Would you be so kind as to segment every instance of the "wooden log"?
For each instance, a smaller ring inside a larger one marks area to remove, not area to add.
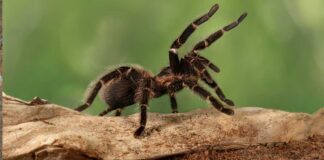
[[[265,143],[278,142],[286,142],[294,140],[302,140],[313,135],[324,135],[324,107],[312,115],[305,113],[293,113],[279,110],[267,109],[255,107],[245,107],[235,108],[235,116],[224,115],[213,108],[195,110],[187,113],[170,114],[148,113],[148,122],[144,136],[138,139],[133,137],[133,133],[139,125],[139,114],[119,117],[101,117],[84,114],[37,98],[30,102],[23,101],[19,99],[5,95],[3,95],[3,158],[8,160],[19,159],[119,159],[149,159],[189,152],[203,147],[214,146],[221,148],[238,148]]]

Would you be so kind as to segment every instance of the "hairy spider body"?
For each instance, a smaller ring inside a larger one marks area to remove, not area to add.
[[[168,94],[170,98],[172,113],[177,113],[178,111],[175,93],[187,87],[195,93],[211,103],[215,108],[224,113],[230,115],[234,114],[233,110],[229,108],[225,108],[223,104],[217,100],[214,96],[198,84],[199,80],[201,80],[214,90],[220,100],[229,105],[233,106],[234,104],[231,100],[227,99],[221,89],[208,72],[207,69],[208,68],[215,72],[220,72],[219,68],[207,59],[198,54],[198,51],[205,49],[222,36],[226,32],[236,27],[248,15],[244,13],[235,21],[212,34],[204,40],[197,43],[190,52],[180,59],[177,54],[177,50],[185,43],[188,38],[196,29],[199,25],[207,21],[218,10],[219,6],[216,4],[208,12],[191,23],[183,32],[172,44],[169,51],[169,66],[165,67],[156,75],[154,75],[138,66],[122,66],[105,74],[95,81],[86,97],[84,104],[75,109],[78,111],[82,111],[91,105],[98,93],[101,92],[101,98],[106,102],[109,107],[98,115],[103,116],[116,109],[116,116],[120,116],[123,108],[136,103],[139,103],[141,111],[140,118],[140,127],[135,131],[134,136],[139,136],[143,133],[146,124],[148,103],[149,99],[156,98],[166,94]]]

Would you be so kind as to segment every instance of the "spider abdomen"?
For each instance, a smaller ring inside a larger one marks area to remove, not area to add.
[[[107,85],[104,86],[101,91],[101,96],[102,100],[106,103],[111,107],[115,109],[117,108],[121,108],[134,104],[135,102],[134,103],[135,92],[137,88],[136,84],[133,83],[132,80],[128,79],[118,79],[113,81]]]
[[[143,79],[152,77],[150,73],[144,70],[139,66],[133,66],[124,66],[120,67],[113,71],[107,74],[109,75],[110,73],[117,72],[119,76],[115,76],[111,81],[103,82],[102,90],[101,88],[100,94],[101,99],[106,103],[113,109],[122,108],[133,104],[136,103],[136,92],[137,92],[141,89],[139,84]]]

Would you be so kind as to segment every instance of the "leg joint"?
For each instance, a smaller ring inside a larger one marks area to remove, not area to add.
[[[143,107],[148,108],[149,107],[148,104],[140,104],[142,108]]]
[[[193,23],[191,23],[191,27],[192,25],[193,29],[195,29],[199,26],[197,24]]]
[[[197,87],[199,86],[196,84],[190,87],[192,88],[190,89],[195,90],[196,86]]]
[[[175,48],[171,48],[169,51],[169,53],[176,54],[177,54],[177,49]]]

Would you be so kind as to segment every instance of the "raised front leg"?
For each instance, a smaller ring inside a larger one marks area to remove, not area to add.
[[[222,37],[224,33],[229,31],[239,25],[244,19],[247,15],[247,13],[243,13],[237,20],[233,22],[219,30],[212,34],[204,40],[197,43],[193,49],[192,52],[197,53],[198,50],[202,50],[208,47],[209,46],[221,37]]]
[[[189,25],[186,28],[183,32],[172,44],[169,51],[169,56],[170,66],[173,72],[175,73],[179,73],[180,70],[179,67],[180,64],[178,54],[177,56],[177,51],[187,40],[191,34],[195,31],[198,26],[207,21],[210,17],[214,15],[214,14],[218,9],[219,8],[218,4],[215,4],[209,11],[209,12],[203,15],[194,21]]]

